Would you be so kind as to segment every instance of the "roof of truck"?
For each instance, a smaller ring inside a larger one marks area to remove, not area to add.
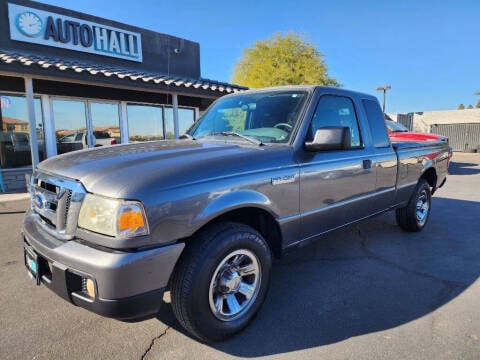
[[[284,86],[280,86],[261,88],[251,89],[243,91],[239,93],[226,95],[229,96],[235,96],[248,94],[261,92],[276,91],[284,91],[288,90],[295,91],[308,91],[312,92],[316,90],[321,90],[321,89],[340,93],[352,96],[370,99],[377,101],[377,98],[371,94],[363,93],[343,88],[317,85],[286,85]]]

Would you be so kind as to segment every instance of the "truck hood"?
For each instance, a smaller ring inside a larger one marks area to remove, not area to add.
[[[262,157],[271,157],[272,151],[265,150],[269,147],[240,144],[217,142],[206,143],[189,140],[177,140],[175,141],[158,141],[101,147],[89,150],[76,151],[47,159],[38,165],[37,171],[48,174],[80,181],[89,192],[115,198],[137,199],[141,200],[154,192],[183,186],[193,182],[225,176],[231,176],[240,172],[253,171],[263,163]]]

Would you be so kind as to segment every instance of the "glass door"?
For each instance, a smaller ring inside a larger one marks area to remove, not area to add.
[[[34,107],[36,122],[35,129],[31,129],[28,117],[27,106],[27,101],[24,95],[0,93],[0,169],[24,167],[31,166],[32,162],[30,142],[30,135],[34,130],[36,134],[40,161],[45,158],[45,153],[44,130],[41,103],[39,98],[34,98]]]
[[[102,102],[96,102],[88,100],[76,100],[52,98],[52,110],[55,126],[55,131],[57,154],[62,154],[67,152],[100,146],[118,144],[120,143],[119,108],[118,103]]]

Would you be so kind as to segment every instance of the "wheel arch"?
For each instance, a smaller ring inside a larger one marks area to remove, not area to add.
[[[242,190],[233,192],[220,196],[206,206],[200,214],[194,219],[196,231],[190,238],[194,238],[196,233],[209,226],[215,223],[224,222],[234,222],[244,224],[250,226],[260,233],[266,241],[275,257],[280,257],[282,252],[282,233],[280,225],[277,220],[278,216],[271,202],[265,195],[252,190]]]
[[[250,226],[260,233],[267,243],[272,253],[275,257],[280,258],[282,253],[282,234],[281,229],[278,223],[272,215],[272,214],[262,208],[249,206],[251,207],[243,207],[228,211],[213,219],[203,226],[202,229],[215,223],[224,222],[235,222]]]
[[[426,180],[432,189],[431,194],[433,195],[437,188],[437,176],[436,169],[433,167],[429,167],[423,172],[420,178]]]

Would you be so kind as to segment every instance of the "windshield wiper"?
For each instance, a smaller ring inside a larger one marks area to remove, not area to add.
[[[246,140],[259,146],[261,146],[265,144],[261,141],[255,138],[251,137],[232,131],[223,131],[221,132],[217,132],[209,134],[215,136],[215,135],[232,136],[236,136]]]

